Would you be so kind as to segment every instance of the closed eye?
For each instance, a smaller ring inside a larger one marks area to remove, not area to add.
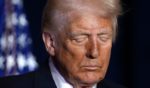
[[[72,42],[76,44],[84,44],[82,43],[86,42],[87,38],[88,39],[86,35],[78,35],[80,36],[75,36],[72,38]]]
[[[103,34],[99,34],[99,38],[101,40],[99,41],[106,42],[110,39],[112,38],[111,34],[105,33],[101,33]]]

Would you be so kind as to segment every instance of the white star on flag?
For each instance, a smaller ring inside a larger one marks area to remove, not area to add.
[[[0,74],[0,76],[14,75],[18,74],[22,74],[27,72],[35,70],[38,66],[37,61],[36,63],[36,58],[33,54],[31,49],[32,41],[30,37],[29,29],[29,25],[27,20],[26,18],[26,14],[24,13],[23,6],[23,0],[0,0],[0,7],[1,11],[0,16],[0,71],[4,71],[0,73],[5,73],[2,75]]]

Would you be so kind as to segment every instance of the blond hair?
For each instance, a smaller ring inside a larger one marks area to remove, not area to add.
[[[68,18],[68,14],[73,11],[81,13],[82,12],[83,14],[86,10],[87,11],[93,12],[100,15],[101,16],[106,17],[110,17],[112,19],[113,27],[113,40],[115,40],[117,29],[117,18],[120,13],[121,9],[120,5],[120,1],[118,0],[48,0],[43,12],[42,25],[42,30],[45,31],[49,32],[50,31],[62,31],[60,30],[65,29],[65,26],[69,23],[67,23],[69,19]]]

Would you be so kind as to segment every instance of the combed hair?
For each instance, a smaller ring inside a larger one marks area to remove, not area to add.
[[[99,15],[103,17],[108,17],[112,19],[113,27],[113,40],[115,40],[117,29],[117,19],[118,15],[120,15],[121,10],[120,1],[118,0],[48,0],[43,12],[42,23],[42,28],[43,32],[61,31],[68,25],[69,17],[71,12],[84,13],[86,11],[92,12]],[[71,17],[73,17],[72,15]]]

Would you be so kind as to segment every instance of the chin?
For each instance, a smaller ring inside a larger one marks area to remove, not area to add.
[[[83,84],[92,85],[93,85],[99,82],[104,79],[104,75],[102,74],[96,74],[92,73],[94,74],[91,73],[87,73],[81,76],[81,80]]]

